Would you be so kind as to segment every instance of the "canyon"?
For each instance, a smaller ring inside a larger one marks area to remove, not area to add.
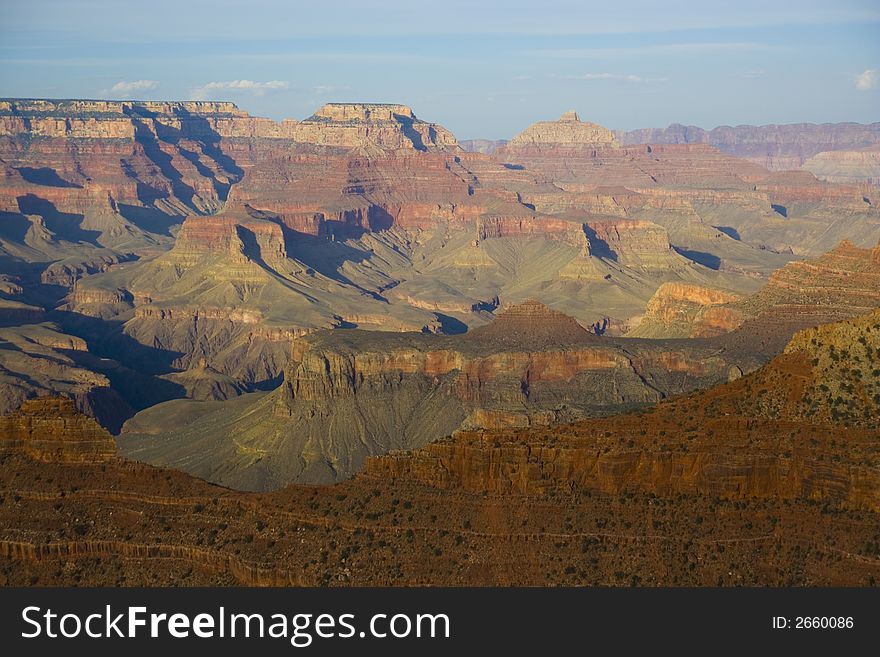
[[[502,309],[494,321],[460,336],[351,330],[314,333],[294,341],[282,384],[270,393],[248,395],[233,402],[171,401],[140,412],[126,423],[117,439],[123,456],[182,470],[213,482],[241,489],[272,490],[291,482],[315,484],[344,480],[360,470],[367,456],[423,445],[465,427],[539,426],[656,403],[663,399],[737,377],[761,364],[762,358],[744,350],[710,342],[654,341],[597,337],[570,317],[532,300]]]
[[[646,133],[640,143],[568,111],[557,120],[539,121],[505,143],[466,151],[452,133],[401,104],[329,103],[301,121],[255,118],[228,101],[2,100],[0,104],[0,340],[0,412],[9,414],[30,398],[60,393],[118,437],[123,455],[187,471],[214,482],[255,490],[274,490],[293,482],[326,484],[346,479],[390,449],[417,449],[458,430],[535,427],[632,410],[746,375],[778,355],[796,330],[870,311],[877,304],[875,255],[880,231],[877,188],[855,171],[870,164],[870,126],[831,129],[834,139],[809,127],[738,134],[715,147],[713,138]],[[727,142],[791,143],[802,131],[802,166],[817,166],[829,180],[729,152]],[[869,155],[821,157],[828,143]]]
[[[880,123],[863,124],[849,123],[827,124],[804,124],[749,126],[721,126],[708,130],[694,126],[675,124],[663,129],[643,129],[617,133],[618,138],[625,144],[656,143],[670,143],[674,144],[703,143],[709,144],[728,154],[744,158],[773,170],[791,170],[802,168],[812,171],[809,164],[814,157],[819,156],[833,159],[836,152],[847,153],[877,146],[880,141]],[[871,175],[857,174],[851,180],[870,181]],[[814,171],[818,176],[822,171]]]
[[[770,363],[733,381],[632,413],[549,427],[513,427],[460,432],[416,450],[400,451],[369,459],[362,474],[334,486],[290,486],[274,493],[245,493],[211,485],[185,474],[74,448],[97,427],[85,418],[56,422],[60,447],[36,456],[21,428],[58,402],[46,401],[0,421],[0,577],[4,585],[326,585],[718,585],[875,585],[878,577],[878,488],[877,452],[880,411],[880,314],[874,313],[802,331]]]
[[[665,128],[649,128],[630,130],[615,130],[614,135],[621,145],[658,144],[708,144],[724,153],[748,160],[774,171],[804,169],[830,182],[867,182],[877,185],[876,150],[880,141],[880,123],[865,124],[849,123],[823,124],[800,123],[802,124],[720,126],[709,130],[691,125],[673,124]],[[508,144],[510,140],[471,139],[461,141],[462,147],[469,151],[491,154]]]

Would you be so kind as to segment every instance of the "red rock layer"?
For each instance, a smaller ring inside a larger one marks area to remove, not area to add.
[[[78,412],[72,400],[66,398],[44,397],[25,401],[16,413],[0,417],[0,450],[19,450],[36,459],[44,461],[86,463],[106,462],[116,457],[116,447],[112,436],[93,419]]]

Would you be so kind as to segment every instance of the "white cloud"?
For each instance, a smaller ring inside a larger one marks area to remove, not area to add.
[[[878,69],[868,69],[856,76],[855,81],[856,89],[862,91],[867,91],[876,88],[878,80]]]
[[[159,87],[159,82],[154,80],[139,80],[135,81],[122,81],[115,83],[109,90],[105,90],[101,93],[115,97],[129,97],[136,95],[140,92],[155,90]]]
[[[621,74],[605,72],[599,73],[589,73],[577,75],[570,75],[562,76],[566,79],[577,80],[619,80],[633,83],[656,82],[663,82],[668,79],[664,77],[660,78],[646,78],[632,74]]]
[[[263,82],[259,82],[243,79],[239,80],[227,81],[218,81],[210,82],[197,88],[192,91],[192,97],[197,100],[205,99],[218,94],[239,93],[246,93],[258,96],[262,96],[269,92],[274,91],[285,90],[289,88],[289,82],[276,80]]]

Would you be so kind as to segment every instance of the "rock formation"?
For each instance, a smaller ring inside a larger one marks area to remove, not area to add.
[[[72,399],[57,397],[43,397],[26,401],[12,414],[0,416],[0,451],[20,451],[37,460],[67,463],[100,463],[115,459],[116,447],[112,436],[93,419],[78,412]]]
[[[90,355],[86,341],[76,336],[64,333],[58,326],[49,322],[33,323],[29,319],[22,323],[16,321],[15,325],[0,327],[0,398],[0,414],[10,414],[25,401],[34,397],[56,394],[62,394],[75,400],[77,407],[100,421],[102,425],[117,432],[133,411],[112,383],[125,370],[117,363]]]
[[[880,270],[876,256],[879,246],[872,249],[863,249],[845,241],[819,258],[789,263],[772,274],[766,284],[757,293],[739,298],[724,291],[677,284],[663,284],[648,304],[645,315],[628,335],[636,337],[670,338],[720,335],[733,331],[725,340],[751,342],[752,349],[774,354],[780,351],[796,331],[821,324],[858,316],[880,306]]]
[[[613,148],[617,146],[617,141],[612,131],[594,123],[581,121],[577,113],[573,110],[565,112],[557,121],[545,121],[537,122],[520,133],[508,142],[507,147],[516,148],[529,145],[562,145],[591,146],[599,148]]]
[[[837,123],[833,124],[800,124],[756,126],[744,125],[734,127],[720,126],[708,131],[699,127],[674,124],[664,129],[643,129],[616,133],[617,138],[624,144],[675,144],[706,143],[718,148],[723,152],[748,159],[772,170],[788,170],[800,168],[810,158],[824,151],[851,150],[867,147],[880,143],[880,124]]]
[[[465,432],[408,453],[368,459],[366,474],[382,479],[404,478],[434,487],[505,495],[563,493],[588,489],[616,495],[635,490],[654,495],[699,494],[732,498],[765,497],[832,499],[845,506],[880,511],[880,473],[876,466],[876,447],[872,440],[880,427],[880,381],[874,373],[880,360],[880,310],[854,320],[812,329],[796,335],[781,356],[751,375],[695,395],[667,402],[639,415],[622,415],[543,430]]]
[[[411,109],[405,105],[369,103],[330,103],[325,105],[309,118],[297,124],[291,135],[295,141],[353,149],[369,146],[390,149],[408,149],[424,151],[440,148],[458,149],[458,145],[453,135],[441,126],[417,119]]]
[[[852,183],[867,182],[874,185],[880,185],[880,143],[862,149],[823,151],[812,156],[803,163],[802,168],[812,173],[822,180],[840,183]]]
[[[729,309],[718,307],[735,301],[740,297],[723,291],[680,283],[663,283],[647,305],[645,314],[634,330],[630,331],[628,335],[636,337],[687,338],[717,336],[737,328],[741,323],[739,313]]]
[[[461,336],[375,333],[354,330],[317,332],[297,340],[281,387],[267,395],[254,395],[212,406],[176,400],[138,414],[126,424],[118,440],[125,455],[159,465],[177,467],[220,484],[249,489],[274,489],[291,482],[322,483],[344,479],[361,469],[365,457],[395,449],[416,447],[466,426],[536,426],[648,404],[673,395],[729,380],[732,371],[749,371],[760,363],[742,350],[725,354],[719,345],[708,343],[683,344],[600,338],[579,325],[573,318],[531,300],[504,308],[495,321]]]
[[[798,334],[785,354],[752,374],[710,390],[672,400],[650,411],[552,427],[463,432],[414,451],[369,460],[366,473],[333,487],[292,486],[270,494],[249,494],[213,486],[181,473],[125,461],[83,462],[36,461],[20,450],[5,451],[0,462],[0,585],[468,585],[867,586],[877,582],[876,538],[880,512],[877,460],[879,403],[876,376],[880,316],[869,317]],[[867,414],[853,412],[858,401]]]
[[[456,334],[491,322],[500,299],[509,305],[532,297],[568,314],[595,332],[619,336],[633,327],[663,282],[726,290],[744,297],[756,291],[773,271],[796,257],[819,255],[844,238],[861,247],[876,244],[880,232],[879,199],[861,185],[822,182],[806,171],[776,174],[703,144],[621,146],[610,131],[568,113],[558,121],[542,122],[491,155],[463,151],[446,129],[419,119],[407,105],[330,103],[305,120],[274,121],[250,116],[229,102],[41,101],[0,100],[0,252],[20,290],[4,294],[6,316],[18,322],[53,321],[58,332],[85,340],[87,351],[75,357],[77,369],[93,379],[87,392],[73,390],[58,376],[24,378],[21,368],[7,368],[15,402],[46,389],[72,394],[84,410],[104,381],[125,400],[106,426],[116,429],[125,415],[161,401],[188,396],[217,398],[276,386],[288,362],[290,340],[329,327]],[[29,365],[57,369],[45,353]],[[712,321],[723,327],[734,321],[727,315]],[[129,384],[134,372],[144,372],[137,386]]]

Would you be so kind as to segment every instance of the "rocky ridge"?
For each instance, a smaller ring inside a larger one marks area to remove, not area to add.
[[[43,397],[25,401],[17,411],[9,415],[0,416],[0,451],[20,451],[37,460],[67,463],[99,463],[113,460],[116,456],[116,447],[112,436],[93,419],[79,413],[71,399],[57,397]]]
[[[68,355],[98,383],[105,377],[135,411],[164,398],[227,396],[276,386],[289,359],[289,341],[329,327],[456,334],[488,324],[497,308],[533,297],[568,314],[595,332],[620,335],[630,329],[662,282],[686,284],[747,295],[758,289],[771,271],[798,256],[820,253],[844,237],[859,245],[876,244],[878,225],[873,197],[857,185],[823,184],[807,173],[773,174],[702,144],[619,147],[608,131],[571,115],[526,131],[525,144],[510,144],[493,155],[464,152],[441,126],[421,121],[406,105],[331,103],[303,121],[274,122],[250,116],[230,103],[6,100],[0,108],[7,134],[0,136],[0,200],[5,199],[0,246],[15,270],[17,291],[1,295],[20,321],[37,322],[41,308],[60,333],[86,341],[88,353]],[[34,386],[8,367],[18,400],[47,388],[71,392],[52,376]],[[141,387],[127,384],[132,371],[147,371]],[[33,367],[53,369],[43,353]]]
[[[746,158],[771,170],[788,170],[800,168],[810,158],[825,151],[850,150],[871,146],[880,142],[880,123],[864,124],[851,123],[819,124],[797,124],[754,126],[748,125],[734,126],[720,126],[708,131],[700,127],[675,124],[659,129],[644,129],[615,133],[622,144],[673,144],[706,143],[734,156]]]
[[[536,426],[643,405],[740,375],[760,364],[745,352],[729,352],[711,343],[658,342],[600,339],[571,318],[532,300],[502,310],[495,321],[461,336],[377,333],[353,330],[319,332],[296,340],[283,384],[275,391],[213,406],[175,400],[136,415],[125,426],[118,440],[125,455],[159,465],[178,467],[218,483],[249,489],[273,489],[290,482],[321,483],[345,479],[360,469],[367,455],[419,446],[464,426]]]
[[[880,413],[880,354],[880,311],[859,318],[806,331],[795,336],[783,354],[753,374],[709,390],[661,404],[638,415],[621,415],[542,430],[463,432],[411,452],[367,459],[367,476],[413,480],[434,487],[460,489],[504,495],[563,493],[586,488],[617,495],[633,489],[660,496],[695,493],[740,499],[744,497],[831,498],[846,506],[880,511],[880,473],[876,466],[876,438]],[[845,449],[835,444],[842,439]]]
[[[19,451],[0,453],[0,580],[3,584],[156,585],[550,585],[845,585],[872,586],[878,578],[877,413],[833,415],[844,406],[823,393],[822,384],[854,401],[875,387],[880,318],[874,315],[797,335],[787,353],[752,374],[714,389],[673,400],[640,414],[602,418],[551,428],[464,432],[421,449],[370,460],[367,473],[331,487],[291,487],[269,494],[248,494],[212,486],[184,474],[120,460],[101,463],[39,462]],[[847,363],[832,354],[858,344]]]
[[[765,286],[752,295],[736,298],[723,291],[668,284],[661,286],[648,304],[645,315],[629,335],[641,337],[676,337],[718,335],[732,331],[729,339],[758,339],[778,353],[794,332],[807,327],[853,317],[869,312],[880,305],[880,243],[872,249],[859,248],[845,241],[819,258],[789,263],[772,274]]]
[[[839,183],[850,183],[867,182],[873,185],[880,185],[880,144],[859,149],[824,151],[817,153],[803,162],[802,168],[812,173],[821,179]]]

